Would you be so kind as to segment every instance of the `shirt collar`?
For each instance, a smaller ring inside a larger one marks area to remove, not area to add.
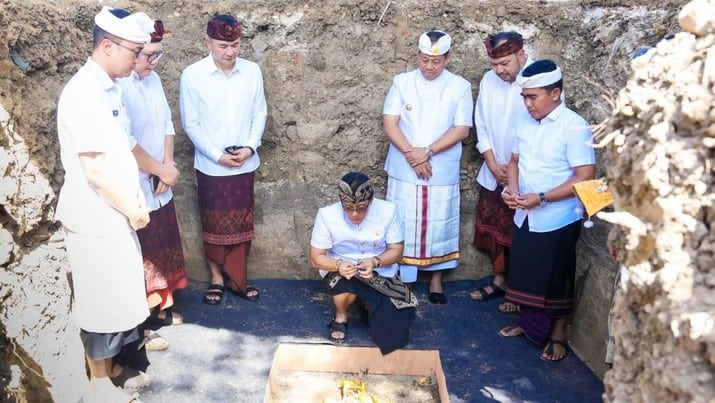
[[[116,85],[115,81],[110,78],[106,71],[103,70],[99,64],[90,57],[89,57],[86,64],[87,67],[90,72],[100,84],[102,89],[107,91],[111,89]]]
[[[131,74],[131,76],[134,81],[138,81],[140,82],[146,77],[143,77],[137,73],[137,72],[133,70]]]
[[[562,100],[561,103],[552,111],[545,117],[541,121],[545,120],[556,121],[566,108],[564,103]]]
[[[445,68],[439,76],[432,80],[428,80],[427,77],[426,79],[419,69],[417,69],[417,74],[423,82],[427,84],[427,85],[431,85],[439,83],[445,80],[446,78],[449,74],[448,70]]]
[[[209,55],[205,58],[206,62],[206,70],[208,74],[213,74],[217,72],[222,73],[216,65],[213,59],[213,56],[210,52]],[[239,65],[239,58],[236,58],[235,63],[229,75],[240,72]]]

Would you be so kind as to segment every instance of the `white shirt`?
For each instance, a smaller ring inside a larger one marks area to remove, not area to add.
[[[143,78],[134,72],[128,77],[117,80],[117,84],[123,88],[122,94],[124,103],[131,122],[131,131],[129,135],[129,144],[132,149],[138,144],[155,160],[163,163],[165,151],[165,137],[175,135],[170,109],[158,74],[152,71],[150,75]],[[173,197],[172,189],[159,195],[154,195],[150,178],[150,173],[140,170],[139,175],[139,183],[149,208],[153,211],[168,203]]]
[[[518,172],[519,194],[546,192],[562,184],[573,177],[573,167],[595,164],[595,155],[593,147],[589,145],[592,141],[592,134],[588,122],[575,112],[567,108],[563,102],[540,122],[529,116],[515,119],[512,153],[519,154]],[[574,196],[553,202],[527,210],[516,209],[514,223],[520,228],[528,216],[530,232],[548,232],[561,228],[582,218],[583,210],[577,198]]]
[[[418,68],[410,72],[400,74],[395,77],[384,104],[383,114],[399,116],[399,127],[412,147],[427,147],[440,138],[448,131],[456,126],[472,127],[473,102],[470,82],[446,70],[438,77],[431,81],[424,78]],[[390,144],[385,166],[389,175],[403,181],[416,184],[433,185],[447,185],[458,184],[460,179],[460,163],[462,144],[459,142],[448,150],[444,150],[432,157],[432,177],[428,180],[419,179],[414,170],[407,162],[403,154]]]
[[[55,218],[61,221],[70,230],[81,234],[92,235],[104,235],[121,232],[131,232],[132,229],[126,216],[108,204],[87,180],[80,163],[79,154],[90,152],[104,153],[106,158],[106,168],[123,190],[133,196],[141,197],[138,181],[138,169],[136,161],[130,149],[128,138],[129,122],[122,104],[121,89],[90,57],[65,86],[59,98],[57,117],[61,160],[65,171],[64,182],[60,192]]]
[[[373,257],[379,255],[387,250],[387,244],[401,243],[404,239],[403,228],[401,222],[398,218],[395,205],[391,202],[380,199],[373,198],[364,220],[358,225],[352,224],[346,215],[340,202],[335,203],[319,209],[315,221],[310,242],[311,246],[319,249],[328,250],[327,255],[336,259],[342,259],[351,263],[355,263],[359,260]],[[394,277],[398,270],[398,263],[374,269],[377,273],[384,277]],[[320,270],[321,276],[325,276],[328,271]]]
[[[183,71],[180,80],[180,110],[183,128],[195,146],[194,168],[209,176],[230,176],[255,171],[260,165],[258,152],[267,117],[267,108],[264,93],[262,72],[257,64],[237,57],[233,70],[226,76],[216,66],[210,53],[208,56],[189,66]],[[227,146],[250,146],[256,153],[240,167],[226,167],[217,163]]]
[[[497,164],[503,165],[508,163],[511,157],[512,141],[512,126],[509,122],[514,115],[522,115],[529,116],[521,96],[521,88],[514,82],[507,82],[501,79],[491,68],[483,77],[480,83],[475,109],[474,118],[477,135],[477,150],[482,154],[491,149]],[[477,182],[486,189],[493,191],[497,188],[497,180],[484,161],[477,176]],[[524,68],[534,62],[531,58],[527,58]]]

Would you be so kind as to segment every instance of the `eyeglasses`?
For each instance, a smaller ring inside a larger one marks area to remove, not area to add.
[[[368,201],[367,203],[361,204],[353,204],[341,203],[342,207],[345,212],[351,212],[364,213],[368,208],[370,203]]]
[[[140,53],[139,57],[140,56],[143,56],[142,55],[146,57],[148,63],[153,63],[159,60],[163,57],[164,52],[162,51],[158,51],[160,52],[150,53]]]
[[[134,53],[135,57],[139,57],[142,52],[143,49],[136,50],[136,49],[126,46],[120,43],[110,39],[107,39],[111,42],[118,46],[128,50],[133,53]]]

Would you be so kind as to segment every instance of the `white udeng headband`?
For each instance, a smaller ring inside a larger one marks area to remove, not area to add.
[[[548,86],[553,84],[557,82],[562,79],[562,70],[557,66],[555,70],[548,72],[537,74],[530,77],[523,77],[521,71],[518,75],[516,81],[517,85],[523,88],[540,88]]]
[[[443,55],[448,52],[451,46],[451,37],[447,34],[442,31],[432,31],[435,32],[441,32],[445,34],[440,37],[434,45],[429,37],[426,32],[420,36],[418,45],[420,52],[429,55],[436,56]]]
[[[122,18],[118,18],[110,12],[113,8],[104,6],[100,12],[95,16],[94,21],[97,26],[103,30],[118,37],[132,42],[141,43],[145,43],[149,42],[151,38],[150,34],[154,31],[154,22],[149,16],[142,12],[135,13]]]

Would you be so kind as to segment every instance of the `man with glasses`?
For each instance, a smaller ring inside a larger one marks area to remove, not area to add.
[[[261,165],[257,150],[260,145],[267,117],[267,108],[264,94],[262,73],[258,64],[239,57],[242,27],[240,22],[230,15],[216,15],[208,22],[206,44],[211,54],[184,69],[180,81],[180,111],[184,129],[195,146],[194,167],[197,173],[198,201],[202,224],[204,248],[211,274],[211,283],[204,295],[204,303],[214,305],[221,304],[225,289],[223,273],[228,276],[228,288],[245,300],[254,301],[259,298],[259,290],[247,284],[247,260],[254,234],[254,171]]]
[[[171,113],[160,78],[155,69],[163,53],[162,40],[171,33],[165,30],[162,20],[155,20],[150,42],[145,45],[137,60],[134,70],[129,77],[118,80],[131,122],[130,144],[140,170],[139,183],[151,212],[149,226],[137,231],[142,250],[147,300],[151,313],[147,326],[155,329],[164,325],[177,325],[183,323],[182,315],[171,311],[174,290],[186,288],[187,278],[179,230],[174,205],[172,189],[180,176],[174,161],[174,138],[175,132]],[[149,350],[162,350],[168,348],[168,342],[156,333],[147,328],[145,347]]]
[[[62,90],[58,105],[57,119],[61,158],[65,174],[57,205],[56,217],[63,224],[67,254],[71,269],[74,298],[73,312],[79,327],[91,377],[90,385],[84,397],[84,401],[130,401],[133,397],[116,386],[129,390],[148,385],[150,379],[136,368],[138,349],[143,338],[137,328],[149,315],[146,300],[141,251],[135,231],[149,223],[149,211],[137,181],[138,169],[128,141],[128,121],[116,80],[130,74],[153,29],[153,22],[144,12],[121,17],[117,10],[105,7],[94,18],[92,55]]]
[[[384,355],[407,344],[410,324],[417,302],[416,298],[396,276],[403,249],[403,236],[402,226],[393,203],[373,197],[373,186],[368,176],[361,172],[350,172],[342,177],[337,188],[340,201],[319,209],[315,221],[310,244],[310,256],[311,262],[328,284],[336,310],[335,315],[328,325],[328,337],[335,342],[345,342],[347,335],[349,306],[359,299],[367,303],[369,310],[367,319],[373,339]]]
[[[477,175],[477,181],[480,185],[479,196],[476,210],[474,238],[473,243],[476,247],[489,253],[494,275],[493,280],[472,292],[469,296],[476,301],[487,301],[505,295],[506,279],[513,228],[513,220],[514,212],[506,206],[501,197],[501,193],[507,182],[507,167],[511,156],[512,122],[516,116],[528,114],[520,95],[521,88],[515,83],[516,78],[522,70],[533,62],[523,48],[523,38],[518,32],[508,31],[488,36],[484,42],[491,69],[485,73],[480,83],[474,114],[477,136],[477,149],[482,154],[484,161]],[[503,300],[498,309],[505,313],[517,313],[517,305]]]

